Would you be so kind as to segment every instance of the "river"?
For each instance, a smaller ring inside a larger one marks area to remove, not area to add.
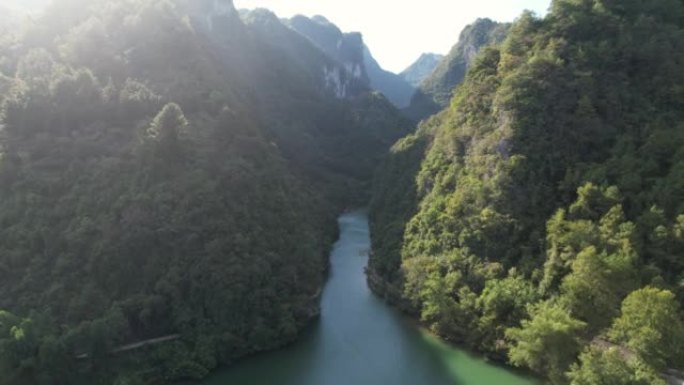
[[[366,283],[364,269],[367,263],[370,244],[367,215],[357,210],[339,217],[340,237],[332,250],[330,277],[321,298],[321,318],[305,332],[298,342],[282,350],[262,354],[239,361],[236,365],[218,371],[204,381],[202,385],[537,385],[537,381],[489,363],[460,349],[447,345],[419,328],[372,293]]]

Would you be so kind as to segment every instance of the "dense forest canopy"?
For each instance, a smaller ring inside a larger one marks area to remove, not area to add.
[[[375,164],[389,145],[408,132],[408,125],[384,97],[363,87],[341,99],[333,86],[346,85],[341,65],[264,10],[240,16],[229,1],[160,0],[54,0],[44,14],[0,36],[0,310],[0,384],[131,384],[201,378],[211,369],[242,356],[290,342],[317,311],[318,294],[324,277],[327,250],[335,234],[334,216],[347,205],[362,201]],[[112,354],[122,345],[170,335],[174,340],[129,354]],[[325,73],[338,69],[338,83],[331,86]]]
[[[489,355],[535,371],[555,384],[664,384],[660,376],[667,368],[684,369],[684,107],[684,3],[677,0],[630,1],[592,0],[554,0],[549,14],[542,19],[526,12],[511,27],[504,42],[485,49],[478,55],[446,110],[422,123],[417,132],[397,142],[378,174],[372,205],[373,254],[369,281],[377,291],[415,313],[436,332],[450,340],[462,342]]]
[[[230,0],[53,0],[44,13],[31,20],[0,10],[0,385],[125,384],[164,383],[202,378],[219,365],[291,342],[316,313],[338,212],[371,199],[372,253],[367,277],[374,290],[415,316],[447,340],[465,344],[492,358],[532,370],[553,384],[589,385],[608,384],[662,385],[669,369],[684,369],[684,1],[678,0],[554,0],[547,17],[524,13],[511,26],[482,18],[464,30],[459,43],[422,84],[406,114],[424,121],[415,129],[376,88],[405,99],[411,86],[398,76],[385,73],[373,59],[359,34],[345,34],[322,17],[281,20],[266,9],[237,12]],[[140,341],[164,342],[121,354]]]

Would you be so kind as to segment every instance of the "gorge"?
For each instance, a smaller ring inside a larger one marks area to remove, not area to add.
[[[17,14],[21,0],[0,7],[0,385],[288,384],[297,385],[453,384],[664,385],[684,369],[684,3],[680,0],[553,0],[547,15],[524,12],[510,24],[480,17],[463,30],[447,56],[424,55],[402,75],[383,70],[360,32],[345,32],[322,15],[281,17],[266,9],[238,10],[231,0],[51,0],[38,15]]]
[[[409,385],[422,384],[445,385],[482,385],[486,384],[535,385],[539,381],[486,362],[477,356],[444,343],[375,296],[366,285],[365,269],[367,264],[370,242],[367,215],[365,211],[352,211],[339,217],[340,236],[331,253],[329,278],[321,299],[321,317],[294,344],[281,350],[245,359],[210,376],[202,385],[250,384],[255,385],[279,384],[284,385],[322,384],[333,385]]]

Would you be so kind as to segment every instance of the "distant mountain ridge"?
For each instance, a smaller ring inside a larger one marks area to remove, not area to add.
[[[298,15],[284,22],[296,31],[312,41],[315,45],[325,53],[345,66],[346,69],[357,78],[368,81],[367,74],[363,65],[363,39],[361,34],[357,32],[348,33],[344,33],[335,25],[322,16],[315,16],[311,19],[300,15]]]
[[[283,24],[287,26],[310,41],[316,47],[340,65],[339,67],[324,67],[324,75],[329,86],[334,88],[338,97],[342,98],[353,96],[358,92],[370,89],[370,82],[363,62],[363,39],[360,33],[344,33],[335,25],[322,16],[316,16],[309,18],[298,14],[290,19],[282,19]]]
[[[400,74],[405,80],[415,87],[418,88],[427,77],[431,75],[437,66],[441,63],[445,56],[440,54],[432,53],[423,53],[417,60],[403,71]]]
[[[406,108],[410,103],[411,97],[415,91],[414,87],[399,75],[393,73],[382,69],[378,62],[374,59],[368,47],[365,47],[364,63],[368,72],[371,83],[371,87],[383,93],[397,108]]]
[[[431,74],[423,80],[413,97],[406,111],[407,115],[416,120],[421,120],[440,111],[447,106],[453,94],[454,88],[463,81],[467,70],[471,65],[478,52],[484,47],[502,42],[507,34],[511,24],[505,23],[499,23],[487,18],[480,18],[473,23],[465,27],[461,33],[458,42],[452,48],[447,56],[439,63]]]
[[[338,62],[342,64],[347,75],[362,82],[366,82],[367,86],[383,93],[396,107],[401,108],[407,107],[414,92],[415,88],[399,75],[384,70],[373,57],[369,49],[365,44],[362,36],[359,32],[344,33],[334,24],[321,15],[310,18],[301,15],[297,15],[288,20],[284,20],[285,24],[308,39],[321,50]]]

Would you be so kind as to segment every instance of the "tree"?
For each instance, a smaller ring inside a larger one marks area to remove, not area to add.
[[[486,282],[485,287],[478,299],[478,306],[481,311],[481,315],[478,325],[484,340],[483,344],[488,349],[496,350],[501,349],[500,342],[503,340],[506,328],[514,327],[526,316],[526,306],[539,300],[539,294],[533,284],[513,269],[506,279],[493,279]]]
[[[187,127],[188,123],[180,107],[174,103],[167,103],[156,116],[147,131],[147,135],[152,138],[162,141],[177,141],[181,131]]]
[[[563,277],[571,271],[571,267],[574,260],[578,253],[593,244],[597,244],[598,233],[596,224],[589,220],[577,220],[573,221],[567,219],[567,213],[565,209],[560,209],[548,221],[546,227],[547,234],[546,239],[547,248],[546,253],[546,261],[544,265],[544,276],[540,284],[540,288],[543,293],[548,294],[557,291]]]
[[[610,320],[618,313],[620,302],[624,297],[636,284],[636,274],[633,255],[617,253],[609,254],[605,252],[600,253],[592,245],[579,253],[572,266],[572,273],[566,276],[561,287],[562,298],[568,305],[574,316],[586,321],[595,331],[611,324]]]
[[[570,219],[562,208],[547,223],[547,260],[544,266],[544,277],[540,285],[542,293],[549,294],[554,293],[556,282],[561,280],[560,293],[574,316],[587,322],[593,332],[609,326],[612,319],[618,313],[620,303],[624,297],[638,286],[638,275],[636,269],[638,257],[634,245],[635,225],[626,219],[621,205],[608,206],[618,200],[617,188],[611,187],[601,189],[590,183],[578,189],[578,199],[569,207]]]
[[[188,127],[188,122],[179,106],[174,103],[167,103],[156,116],[149,127],[146,132],[147,137],[157,144],[158,153],[167,160],[175,158],[180,155],[180,142],[182,133]]]
[[[636,257],[633,246],[634,225],[626,219],[620,201],[618,189],[614,187],[600,188],[590,182],[577,189],[578,198],[568,209],[560,209],[547,222],[546,228],[547,232],[547,259],[544,266],[544,276],[540,286],[543,293],[549,293],[554,292],[564,276],[573,270],[577,270],[580,266],[574,265],[575,261],[581,253],[590,254],[589,247],[595,247],[594,253],[616,255],[625,262],[633,261]]]
[[[602,215],[621,201],[619,190],[615,187],[601,188],[589,182],[577,189],[577,199],[570,207],[569,213],[576,218],[584,218],[592,220],[598,220]]]
[[[585,323],[571,317],[568,309],[560,303],[551,301],[546,301],[535,305],[531,305],[528,310],[529,319],[523,320],[520,328],[511,328],[506,331],[506,336],[513,343],[509,352],[510,361],[517,366],[526,366],[543,375],[548,375],[553,384],[563,384],[566,372],[575,359],[580,349],[581,340],[580,333],[586,327]]]
[[[144,84],[133,79],[127,78],[118,95],[118,102],[120,103],[122,115],[129,119],[134,120],[150,114],[160,108],[161,102],[161,97],[155,93]]]
[[[652,287],[647,287],[633,292],[623,301],[620,317],[616,319],[608,334],[613,341],[623,344],[637,353],[644,361],[657,368],[662,369],[671,366],[684,364],[684,326],[680,305],[672,292]]]
[[[55,378],[65,378],[71,368],[71,356],[66,352],[62,343],[55,338],[48,319],[41,315],[34,314],[35,318],[20,318],[6,311],[0,311],[0,384],[18,385],[29,384],[49,384],[54,383]]]
[[[572,385],[665,385],[666,383],[658,374],[654,369],[637,360],[630,360],[623,356],[617,348],[610,348],[605,350],[595,347],[590,347],[581,354],[579,359],[580,363],[573,365],[571,370],[568,375]]]

